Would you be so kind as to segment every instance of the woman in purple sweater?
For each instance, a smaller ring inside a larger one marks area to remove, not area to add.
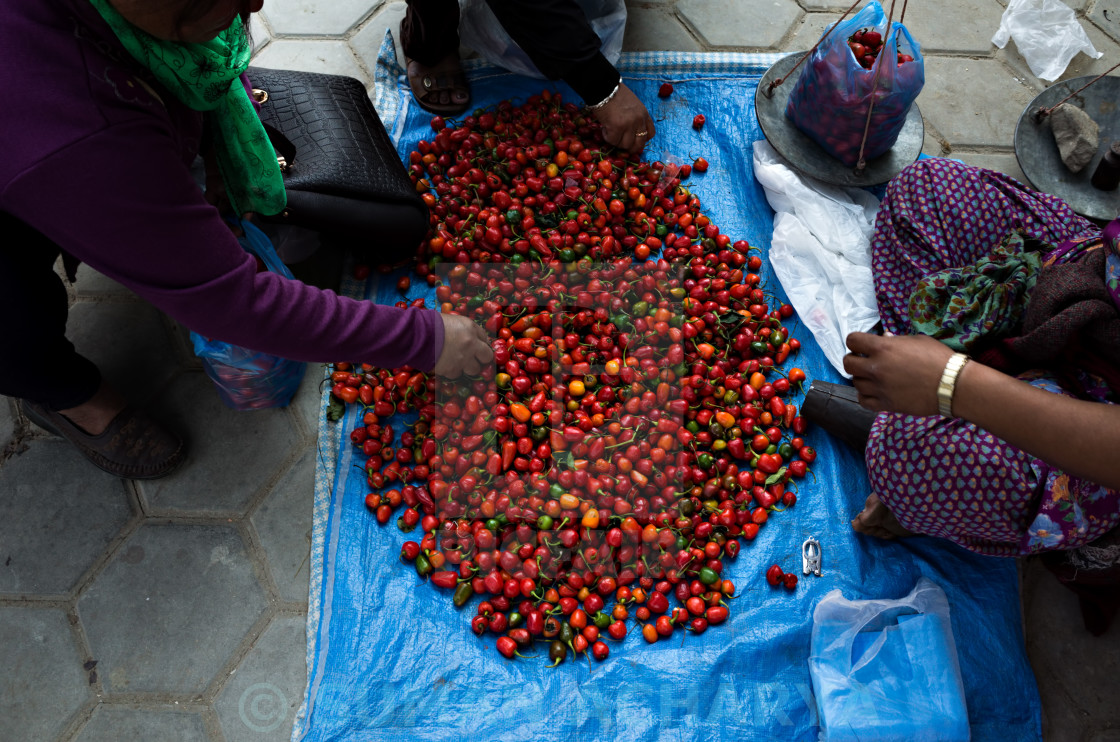
[[[121,477],[150,478],[168,474],[182,459],[182,442],[124,401],[65,337],[66,294],[52,267],[61,253],[71,272],[78,261],[117,281],[199,334],[283,357],[310,362],[354,359],[391,367],[406,365],[451,376],[475,371],[492,356],[482,330],[466,319],[427,310],[404,310],[355,301],[258,269],[189,172],[204,137],[213,142],[227,193],[237,210],[273,213],[283,206],[283,189],[272,153],[254,150],[261,140],[241,75],[249,62],[243,22],[263,4],[259,0],[8,0],[0,8],[0,99],[6,103],[0,129],[6,157],[0,159],[0,308],[6,320],[0,327],[0,394],[19,398],[30,418],[74,442],[93,463]]]

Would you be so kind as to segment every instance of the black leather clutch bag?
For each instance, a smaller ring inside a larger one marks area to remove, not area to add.
[[[263,218],[267,221],[309,228],[328,234],[362,242],[361,247],[372,247],[386,258],[404,258],[413,253],[428,230],[428,209],[415,189],[361,82],[350,77],[250,67],[248,72],[266,129],[280,160],[289,204],[281,214]]]

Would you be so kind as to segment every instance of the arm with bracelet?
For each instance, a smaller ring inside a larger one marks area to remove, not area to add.
[[[1120,407],[1049,393],[957,353],[938,341],[924,336],[883,337],[855,332],[847,338],[853,354],[846,357],[845,364],[860,395],[860,403],[869,409],[913,415],[941,414],[966,420],[1020,449],[1059,468],[1110,488],[1120,488]]]
[[[602,126],[604,139],[611,144],[632,153],[639,153],[655,133],[655,126],[646,108],[637,97],[622,81],[619,73],[600,51],[600,41],[576,0],[542,0],[532,3],[515,0],[487,0],[489,6],[510,37],[521,47],[541,72],[550,79],[562,79],[579,95],[592,115]]]

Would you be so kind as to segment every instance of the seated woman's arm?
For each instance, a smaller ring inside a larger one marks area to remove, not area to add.
[[[1072,474],[1111,488],[1120,489],[1120,406],[1084,401],[1044,391],[972,360],[966,364],[957,379],[952,407],[953,414],[986,430],[1018,448]],[[937,415],[937,389],[943,370],[953,351],[941,342],[925,336],[882,337],[864,333],[851,333],[846,342],[853,355],[845,356],[845,369],[851,374],[861,402],[868,409],[916,415]]]

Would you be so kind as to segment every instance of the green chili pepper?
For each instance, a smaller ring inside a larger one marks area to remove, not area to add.
[[[563,641],[555,640],[550,643],[549,653],[549,657],[553,662],[553,664],[547,667],[555,667],[565,660],[568,652],[566,644]]]
[[[715,571],[708,567],[703,567],[699,572],[698,580],[705,585],[711,585],[719,580],[719,576]]]
[[[575,632],[569,623],[565,622],[561,624],[558,639],[566,644],[572,642],[575,636]]]
[[[474,592],[470,581],[468,580],[459,584],[456,588],[453,595],[453,604],[457,607],[461,607],[472,597]]]

